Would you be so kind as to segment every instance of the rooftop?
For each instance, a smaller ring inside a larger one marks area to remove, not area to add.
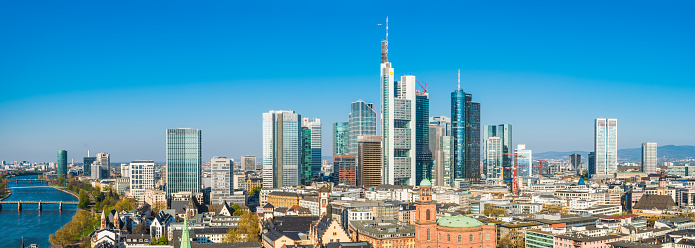
[[[444,217],[437,219],[437,225],[439,226],[446,227],[461,228],[465,228],[485,226],[486,224],[473,218],[460,215],[456,216],[450,216]]]

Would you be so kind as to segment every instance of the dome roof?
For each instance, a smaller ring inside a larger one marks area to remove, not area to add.
[[[420,183],[420,186],[430,186],[432,185],[430,181],[431,180],[429,180],[427,178],[423,179]]]
[[[443,227],[464,228],[477,227],[481,226],[485,226],[485,224],[473,218],[464,216],[463,215],[459,215],[457,216],[450,216],[444,217],[437,219],[437,225]]]

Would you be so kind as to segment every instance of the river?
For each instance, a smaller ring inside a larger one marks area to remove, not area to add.
[[[18,211],[16,205],[10,205],[4,204],[1,212],[0,210],[0,231],[3,235],[3,244],[0,246],[13,248],[21,246],[21,239],[23,236],[26,247],[30,244],[38,244],[40,248],[46,248],[50,246],[48,239],[49,235],[54,233],[64,225],[71,220],[77,209],[76,205],[63,205],[63,211],[59,211],[57,205],[53,204],[46,204],[42,206],[42,211],[39,212],[36,204],[22,204],[22,211]],[[26,182],[14,183],[10,182],[9,185],[12,195],[4,201],[78,201],[75,197],[67,193],[62,192],[51,187],[44,183],[32,182],[33,183]],[[21,176],[12,179],[33,178],[38,178],[37,174],[30,176]]]

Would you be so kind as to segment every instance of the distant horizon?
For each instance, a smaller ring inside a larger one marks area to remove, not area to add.
[[[322,119],[323,156],[332,154],[332,123],[347,121],[351,102],[361,99],[380,108],[379,75],[380,43],[385,37],[385,18],[389,15],[389,59],[397,75],[414,75],[427,88],[430,99],[430,116],[451,116],[450,95],[457,87],[457,70],[461,69],[461,88],[481,104],[481,125],[512,124],[514,144],[526,144],[529,150],[540,151],[593,149],[593,120],[599,117],[618,118],[618,149],[638,146],[645,141],[677,145],[694,145],[695,133],[667,127],[687,127],[694,122],[692,97],[695,93],[695,59],[695,32],[685,32],[695,20],[695,2],[580,2],[456,2],[450,3],[394,2],[321,2],[317,3],[211,2],[188,3],[153,0],[146,2],[90,2],[76,3],[11,1],[0,8],[1,31],[5,36],[0,41],[0,81],[4,87],[0,105],[0,138],[0,161],[56,161],[56,151],[66,149],[70,159],[82,159],[88,150],[109,152],[114,160],[166,160],[166,128],[188,127],[202,130],[202,160],[216,156],[239,157],[243,154],[262,155],[262,112],[289,108],[305,117]]]

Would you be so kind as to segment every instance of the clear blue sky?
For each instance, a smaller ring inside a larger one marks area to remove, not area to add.
[[[165,129],[183,127],[203,129],[203,161],[215,156],[261,155],[261,114],[272,109],[292,109],[306,117],[323,119],[324,156],[331,155],[331,123],[347,120],[350,102],[360,99],[379,103],[379,43],[384,37],[384,18],[390,16],[390,59],[398,75],[412,73],[429,86],[432,116],[450,115],[450,92],[456,88],[456,69],[462,69],[462,88],[481,103],[482,124],[512,123],[515,143],[524,143],[536,152],[547,151],[593,150],[593,119],[599,117],[619,118],[619,148],[633,148],[648,140],[664,145],[695,145],[695,100],[695,34],[693,30],[695,2],[689,1],[534,1],[460,1],[438,4],[431,1],[336,1],[307,2],[299,1],[5,1],[0,4],[0,117],[0,160],[55,161],[57,149],[68,150],[70,159],[81,160],[87,150],[110,153],[114,162],[142,159],[165,160]]]

